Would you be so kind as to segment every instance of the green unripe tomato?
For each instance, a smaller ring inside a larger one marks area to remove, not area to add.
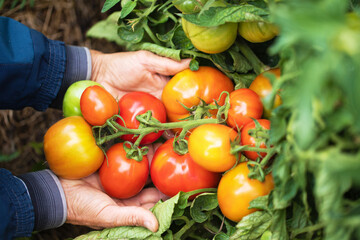
[[[220,53],[226,50],[231,47],[231,45],[235,42],[237,35],[237,30],[238,24],[230,22],[218,26],[212,27],[204,27],[196,25],[182,18],[182,26],[185,33],[195,47],[199,50],[206,53],[213,54]]]
[[[184,14],[191,14],[195,13],[200,12],[202,6],[204,6],[208,0],[173,0],[172,2],[176,8]]]
[[[102,86],[98,83],[90,80],[84,80],[73,83],[70,86],[67,90],[64,96],[63,103],[63,113],[65,117],[74,116],[82,116],[81,110],[80,107],[80,99],[83,92],[86,88],[93,85],[97,85]]]
[[[241,36],[248,41],[254,43],[258,43],[267,41],[272,39],[273,38],[278,35],[278,28],[274,25],[270,23],[259,21],[255,22],[240,22],[239,25],[238,32],[240,36]]]

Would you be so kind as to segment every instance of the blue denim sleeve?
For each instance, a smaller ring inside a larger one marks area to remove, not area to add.
[[[29,106],[41,111],[46,109],[56,96],[60,88],[64,74],[66,61],[65,46],[63,42],[56,41],[48,39],[42,34],[10,18],[0,17],[0,87],[1,91],[0,98],[0,108],[5,109],[20,109]]]
[[[6,240],[11,239],[18,237],[30,236],[34,228],[34,212],[31,200],[26,188],[23,182],[19,179],[15,177],[8,171],[4,169],[0,169],[0,214],[1,218],[0,225],[0,239]]]
[[[90,79],[91,69],[91,58],[89,50],[83,47],[67,46],[62,42],[49,39],[42,34],[10,18],[0,16],[0,109],[21,109],[28,106],[41,111],[45,110],[52,104],[56,107],[61,108],[63,95],[70,84],[76,81]],[[58,103],[53,104],[54,101]]]

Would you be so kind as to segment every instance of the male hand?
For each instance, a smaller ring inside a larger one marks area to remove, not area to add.
[[[88,177],[78,180],[59,179],[64,190],[67,204],[67,222],[72,224],[79,225],[88,226],[95,229],[108,228],[120,226],[143,226],[154,232],[158,230],[158,222],[156,218],[149,209],[155,205],[159,200],[166,197],[154,188],[145,188],[137,195],[131,198],[122,200],[109,197],[103,190],[101,186],[99,177],[97,173],[96,173]]]
[[[160,98],[163,89],[169,79],[169,77],[189,67],[190,59],[181,60],[180,62],[169,58],[159,56],[147,51],[125,52],[106,54],[93,50],[91,50],[92,62],[92,75],[91,80],[95,81],[103,85],[116,99],[120,99],[125,93],[136,91],[143,91],[151,94],[158,98]]]

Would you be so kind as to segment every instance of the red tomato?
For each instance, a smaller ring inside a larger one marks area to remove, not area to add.
[[[166,195],[170,197],[174,196],[180,191],[186,192],[204,188],[215,188],[219,182],[220,174],[218,173],[211,172],[203,168],[194,162],[188,153],[184,155],[179,155],[173,151],[172,145],[174,139],[169,139],[156,150],[150,168],[150,172],[151,178],[156,188]]]
[[[106,193],[113,197],[123,199],[129,198],[134,196],[142,190],[145,185],[149,175],[149,163],[147,158],[145,155],[140,162],[132,159],[128,159],[122,143],[117,143],[109,148],[107,152],[108,161],[105,159],[99,171],[99,175],[101,183]]]
[[[120,99],[119,103],[120,115],[125,122],[125,124],[119,117],[116,121],[122,126],[126,126],[127,128],[136,129],[139,127],[140,123],[136,118],[136,116],[145,113],[150,110],[152,113],[152,117],[153,117],[163,123],[166,122],[166,111],[163,103],[158,99],[152,95],[148,93],[144,92],[133,92],[126,94]],[[147,135],[142,139],[140,145],[149,144],[155,141],[162,135],[163,131],[159,131]],[[123,135],[121,138],[126,141],[135,142],[137,138],[132,135]]]
[[[110,93],[100,86],[95,85],[86,88],[82,94],[80,100],[80,105],[81,111],[83,116],[87,122],[94,126],[99,126],[105,124],[106,120],[119,113],[118,105],[114,97]]]
[[[189,152],[194,161],[201,166],[210,171],[217,172],[222,172],[226,171],[232,167],[236,164],[236,156],[231,154],[230,155],[231,145],[231,141],[234,141],[238,133],[233,129],[227,126],[219,124],[205,124],[194,129],[189,138],[188,145]]]
[[[242,130],[241,131],[241,144],[244,145],[248,145],[252,147],[255,147],[266,148],[265,141],[260,135],[256,137],[257,136],[251,136],[248,131],[251,129],[255,129],[255,122],[252,120],[250,123],[246,124]],[[261,156],[261,158],[265,157],[267,153],[258,153],[254,151],[244,151],[244,155],[248,158],[252,160],[256,160],[257,158]],[[265,129],[269,130],[270,128],[270,121],[266,119],[257,119],[257,120],[261,126]]]
[[[257,211],[257,209],[248,209],[250,202],[256,198],[262,196],[269,194],[274,187],[273,179],[271,174],[267,175],[264,182],[254,179],[248,178],[249,170],[246,161],[238,165],[226,173],[224,175],[221,179],[219,184],[217,193],[218,201],[220,209],[225,216],[232,221],[239,222],[242,218],[251,213]]]
[[[259,96],[252,90],[246,88],[242,88],[234,91],[230,94],[230,108],[228,112],[227,124],[234,128],[240,128],[246,124],[251,121],[251,117],[256,119],[261,117],[263,112],[263,105]]]
[[[249,89],[253,90],[254,91],[258,94],[262,101],[269,96],[272,91],[272,85],[265,73],[270,73],[275,74],[276,77],[279,78],[281,73],[279,68],[274,68],[276,69],[271,69],[257,76],[253,81],[249,87]],[[264,109],[264,116],[268,118],[269,117],[271,116],[271,110],[275,108],[282,104],[282,101],[279,95],[280,94],[276,94],[273,104],[273,105],[272,109]]]
[[[57,175],[63,178],[70,179],[79,179],[90,175],[96,171],[102,164],[104,157],[103,151],[97,146],[92,131],[91,127],[81,116],[72,116],[60,120],[49,128],[44,137],[44,151],[47,162],[51,170]]]
[[[182,104],[189,108],[199,105],[201,103],[200,99],[204,100],[208,104],[214,104],[214,100],[218,100],[222,91],[232,92],[234,88],[233,83],[227,76],[218,70],[211,67],[202,66],[196,71],[192,71],[188,69],[178,73],[170,80],[164,88],[162,94],[162,100],[165,106],[169,122],[175,122],[187,117],[191,114],[182,106]],[[225,97],[218,103],[221,105],[225,102]],[[216,115],[215,111],[212,115]]]

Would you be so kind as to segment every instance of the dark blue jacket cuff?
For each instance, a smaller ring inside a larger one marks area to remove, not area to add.
[[[66,218],[67,209],[65,196],[59,180],[50,170],[45,170],[41,171],[28,173],[18,177],[23,180],[27,187],[34,208],[35,222],[34,230],[42,230],[54,228],[61,226],[65,222]]]
[[[68,87],[73,83],[82,80],[89,80],[91,77],[91,55],[89,49],[85,47],[81,47],[73,46],[66,45],[66,67],[63,80],[62,81],[61,86],[56,98],[50,106],[54,108],[60,109],[62,108],[63,98]]]
[[[34,228],[34,213],[31,200],[27,191],[26,187],[23,182],[19,179],[13,176],[9,171],[4,169],[0,169],[0,214],[1,218],[0,223],[0,239],[12,239],[18,237],[30,236]]]

